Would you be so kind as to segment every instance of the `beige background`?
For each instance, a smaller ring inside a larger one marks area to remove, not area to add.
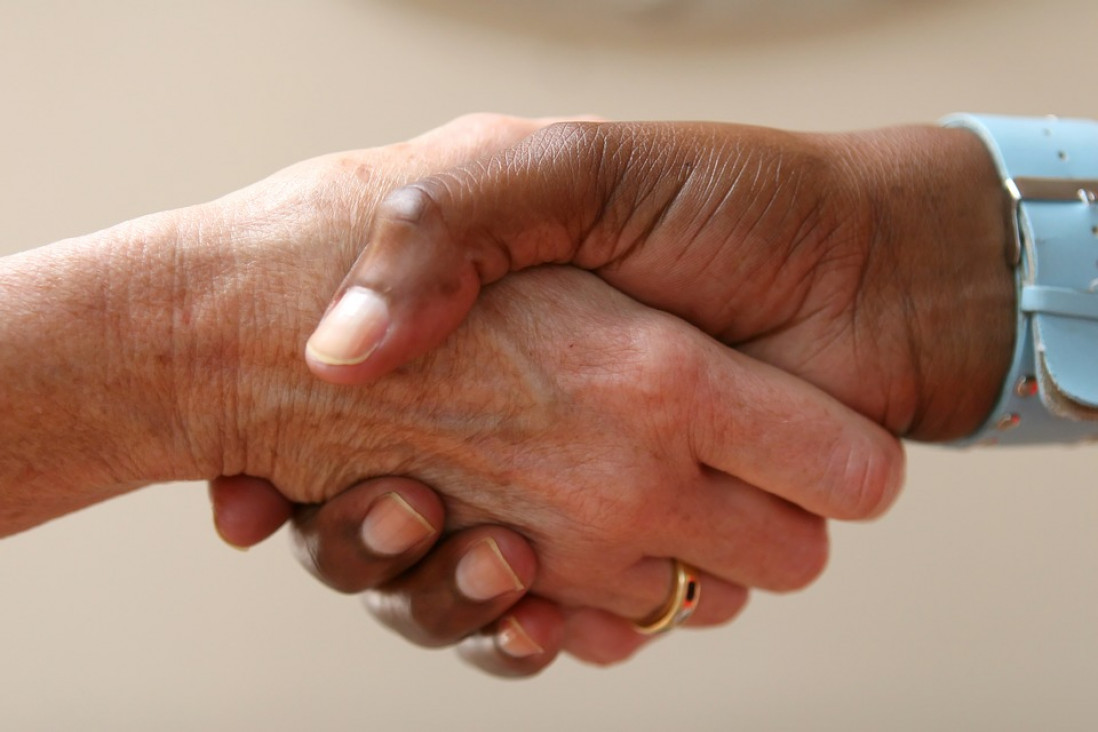
[[[291,561],[283,536],[244,555],[225,549],[210,530],[204,489],[197,485],[160,486],[0,543],[0,727],[6,730],[385,729],[1074,730],[1096,728],[1098,554],[1095,450],[1029,450],[974,455],[914,447],[907,492],[888,518],[873,524],[836,526],[831,570],[816,586],[794,597],[758,596],[736,624],[708,633],[678,632],[619,669],[599,670],[564,661],[535,682],[502,682],[470,672],[448,653],[416,650],[373,626],[353,600],[323,592]],[[1098,5],[1091,0],[924,3],[808,28],[710,28],[704,43],[605,33],[598,26],[542,38],[455,19],[405,5],[357,0],[192,0],[186,3],[0,1],[0,250],[8,253],[154,210],[208,199],[308,155],[402,139],[469,110],[531,114],[591,112],[622,118],[714,118],[810,129],[837,129],[933,119],[956,110],[1098,115],[1093,64]]]

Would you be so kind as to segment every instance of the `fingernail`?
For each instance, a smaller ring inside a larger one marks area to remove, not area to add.
[[[501,623],[501,627],[496,637],[497,647],[506,655],[516,658],[525,658],[542,653],[544,649],[533,640],[514,616],[510,614]]]
[[[479,542],[472,547],[459,562],[456,569],[456,581],[458,588],[467,598],[477,601],[486,601],[507,593],[522,590],[523,584],[503,556],[495,540],[489,538]]]
[[[410,549],[435,532],[434,527],[408,503],[398,493],[387,493],[375,500],[363,521],[361,532],[362,540],[371,551],[380,555],[398,555]]]
[[[390,325],[387,303],[372,290],[360,287],[352,287],[346,290],[338,302],[324,317],[308,341],[306,349],[314,359],[328,365],[353,365],[365,361],[382,341]]]

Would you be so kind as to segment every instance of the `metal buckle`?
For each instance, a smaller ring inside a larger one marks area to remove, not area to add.
[[[1003,185],[1010,199],[1010,228],[1013,234],[1008,245],[1007,258],[1010,266],[1017,266],[1021,260],[1022,244],[1019,223],[1019,205],[1026,201],[1043,202],[1080,203],[1091,205],[1098,203],[1098,179],[1086,179],[1019,176],[1005,179]]]
[[[1030,201],[1079,202],[1093,205],[1098,197],[1098,180],[1092,179],[1053,178],[1037,177],[1016,177],[1005,179],[1004,184],[1012,199],[1017,202]]]

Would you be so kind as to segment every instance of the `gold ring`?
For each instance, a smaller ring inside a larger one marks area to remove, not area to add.
[[[700,586],[695,569],[675,558],[673,562],[674,576],[674,585],[667,604],[647,619],[634,622],[635,631],[645,635],[652,635],[665,632],[685,622],[694,613],[700,598]]]

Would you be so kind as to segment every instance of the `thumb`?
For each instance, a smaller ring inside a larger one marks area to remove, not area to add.
[[[506,151],[392,191],[377,208],[366,246],[307,345],[306,357],[312,371],[326,381],[345,384],[372,380],[439,345],[466,318],[482,286],[499,279],[509,272],[544,263],[575,263],[588,268],[598,267],[613,255],[591,245],[593,229],[608,195],[603,181],[614,181],[617,171],[607,169],[606,159],[622,160],[606,154],[606,134],[596,122],[569,122],[547,127]]]

